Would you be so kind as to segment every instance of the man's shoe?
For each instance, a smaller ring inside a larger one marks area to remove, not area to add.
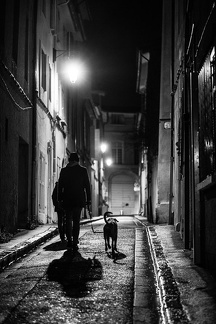
[[[61,242],[64,243],[65,241],[65,237],[64,236],[60,236]]]

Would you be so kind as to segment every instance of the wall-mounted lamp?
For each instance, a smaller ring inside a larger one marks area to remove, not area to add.
[[[72,56],[71,57],[71,52],[67,50],[56,50],[54,47],[53,50],[53,62],[55,62],[57,58],[61,56],[66,53],[68,54],[67,57],[67,58],[63,64],[64,66],[64,73],[73,85],[78,79],[80,83],[81,82],[82,82],[86,76],[86,72],[87,72],[86,68],[82,61],[79,59],[77,55],[75,57],[74,55],[74,51]],[[57,52],[60,52],[59,56],[58,54],[57,56]]]
[[[74,61],[75,62],[68,62],[67,67],[67,73],[69,77],[69,79],[71,83],[75,83],[82,70],[80,64],[78,62]]]

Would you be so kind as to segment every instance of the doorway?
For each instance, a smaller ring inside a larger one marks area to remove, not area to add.
[[[112,179],[111,188],[111,210],[113,214],[120,215],[130,215],[135,213],[135,204],[134,183],[134,179],[128,175],[122,174],[123,175],[118,175],[113,177]]]
[[[28,204],[29,200],[28,191],[28,168],[29,170],[28,163],[28,154],[29,150],[28,145],[20,136],[19,141],[19,151],[18,172],[18,220],[17,218],[18,225],[17,223],[18,228],[25,228],[27,224],[28,220]]]

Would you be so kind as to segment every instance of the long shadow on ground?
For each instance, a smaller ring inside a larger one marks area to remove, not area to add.
[[[58,241],[54,243],[52,243],[44,247],[44,250],[49,251],[57,251],[66,250],[67,248],[67,243],[66,241],[64,242]]]
[[[72,250],[67,250],[60,259],[56,259],[51,262],[48,267],[47,272],[48,280],[53,281],[57,281],[62,285],[64,290],[68,296],[73,297],[83,297],[90,293],[89,289],[87,282],[91,281],[100,280],[102,277],[102,266],[100,262],[95,258],[91,259],[87,259],[83,258],[79,252],[75,252],[74,254]]]

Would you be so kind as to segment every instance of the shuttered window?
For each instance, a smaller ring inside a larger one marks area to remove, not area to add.
[[[111,208],[112,212],[116,214],[123,214],[125,215],[134,213],[135,203],[134,188],[134,184],[133,180],[130,176],[123,174],[121,175],[115,176],[112,180],[110,196]]]
[[[123,162],[123,146],[122,142],[112,142],[112,157],[115,165],[116,164],[122,164]]]
[[[40,153],[39,166],[39,210],[40,212],[44,212],[45,210],[45,158],[41,151]]]
[[[199,105],[200,137],[199,136],[200,144],[200,173],[201,181],[205,179],[209,175],[213,173],[216,169],[216,158],[215,154],[216,150],[216,116],[215,112],[216,100],[216,70],[215,53],[215,49],[213,48],[206,58],[198,77],[199,101]]]
[[[46,90],[46,58],[47,60],[46,55],[42,49],[42,86],[45,92]]]

